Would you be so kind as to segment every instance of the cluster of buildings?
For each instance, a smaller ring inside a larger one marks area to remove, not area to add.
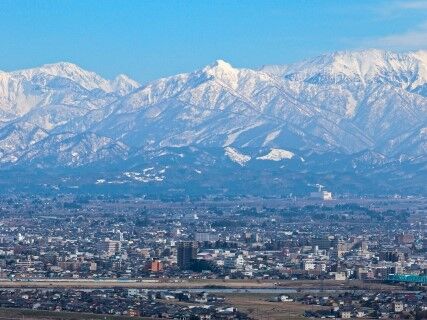
[[[233,307],[225,303],[223,299],[205,292],[192,293],[184,291],[159,291],[135,289],[105,289],[99,290],[57,289],[20,289],[10,290],[2,289],[0,293],[0,307],[39,310],[59,312],[78,312],[133,317],[147,317],[173,319],[237,319],[246,320],[247,316],[239,312]]]
[[[16,281],[26,279],[136,279],[210,279],[321,280],[351,281],[355,279],[366,281],[388,281],[391,274],[427,276],[427,260],[426,203],[422,201],[410,204],[383,200],[376,202],[351,205],[329,201],[325,204],[272,202],[270,207],[263,202],[246,205],[242,202],[162,203],[140,199],[115,199],[79,198],[66,196],[55,198],[14,198],[0,199],[0,278]]]
[[[332,318],[353,319],[358,318],[381,319],[423,319],[427,312],[427,293],[418,291],[402,293],[396,292],[357,292],[333,295],[305,295],[297,300],[304,304],[327,307],[323,309],[315,311],[306,311],[304,316],[312,318]]]

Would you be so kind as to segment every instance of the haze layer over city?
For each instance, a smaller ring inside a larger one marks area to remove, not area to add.
[[[167,319],[192,320],[239,319],[427,319],[427,0],[352,1],[113,1],[4,1],[0,2],[0,154],[0,319]]]

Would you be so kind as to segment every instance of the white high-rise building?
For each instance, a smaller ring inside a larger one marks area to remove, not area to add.
[[[195,235],[195,240],[199,242],[214,242],[218,240],[218,235],[208,232],[196,232]]]

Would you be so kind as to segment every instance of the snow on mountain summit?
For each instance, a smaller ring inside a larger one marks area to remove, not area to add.
[[[125,95],[136,89],[141,86],[140,85],[140,84],[126,75],[122,74],[119,74],[114,80],[110,81],[109,82],[111,91],[117,92],[121,95]]]
[[[207,69],[215,69],[228,70],[233,70],[233,68],[231,64],[221,59],[217,59],[212,63],[208,66],[204,68]]]
[[[234,68],[228,63],[223,60],[216,60],[215,62],[209,65],[202,69],[203,74],[204,74],[208,77],[212,77],[220,81],[221,81],[235,89],[237,85],[238,79],[239,70]]]
[[[123,75],[120,75],[113,80],[107,80],[93,72],[85,70],[74,64],[66,62],[58,62],[60,63],[46,64],[40,67],[8,72],[0,72],[0,121],[8,121],[24,115],[33,110],[41,110],[45,108],[50,108],[55,105],[59,105],[71,107],[75,107],[79,106],[80,111],[70,110],[74,115],[86,110],[94,109],[111,101],[112,98],[125,95],[139,87],[138,83]],[[55,126],[52,122],[42,127],[47,128],[51,128]],[[54,108],[51,111],[56,114],[58,108]],[[52,115],[44,114],[48,118],[52,118]],[[44,119],[43,121],[51,122],[50,120]],[[40,124],[39,119],[36,123]]]
[[[132,90],[140,86],[136,81],[135,81],[123,75],[119,75],[116,79],[110,81],[103,78],[94,72],[85,70],[75,64],[67,62],[57,62],[59,63],[46,64],[40,67],[39,67],[11,72],[11,76],[21,76],[29,80],[35,76],[40,75],[47,75],[69,79],[77,83],[87,90],[100,89],[106,92],[114,92],[116,88],[116,83],[121,82],[121,89],[126,88],[132,88]],[[124,94],[129,92],[128,89]]]
[[[223,60],[219,59],[207,66],[202,69],[203,71],[204,72],[208,74],[217,75],[221,76],[221,74],[234,74],[238,72],[238,70],[234,68],[231,64]]]
[[[403,53],[394,52],[375,49],[352,51],[340,51],[322,55],[296,63],[287,65],[280,65],[264,66],[261,70],[290,80],[318,84],[325,84],[350,83],[350,86],[359,83],[365,85],[373,82],[378,81],[402,88],[414,89],[418,86],[427,82],[427,51],[422,51]]]

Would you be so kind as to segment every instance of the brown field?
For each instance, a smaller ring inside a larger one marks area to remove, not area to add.
[[[224,295],[226,301],[234,306],[239,310],[246,313],[254,319],[261,320],[275,320],[298,319],[306,319],[303,316],[305,310],[310,310],[329,309],[328,307],[312,306],[305,305],[297,302],[273,302],[267,301],[274,296],[271,294],[250,294],[244,293],[242,294],[234,294]]]
[[[45,311],[37,310],[26,309],[10,308],[0,308],[0,320],[31,320],[35,319],[40,320],[91,320],[128,320],[132,319],[139,320],[147,320],[153,318],[131,317],[122,316],[106,315],[101,315],[84,313],[66,312]]]

